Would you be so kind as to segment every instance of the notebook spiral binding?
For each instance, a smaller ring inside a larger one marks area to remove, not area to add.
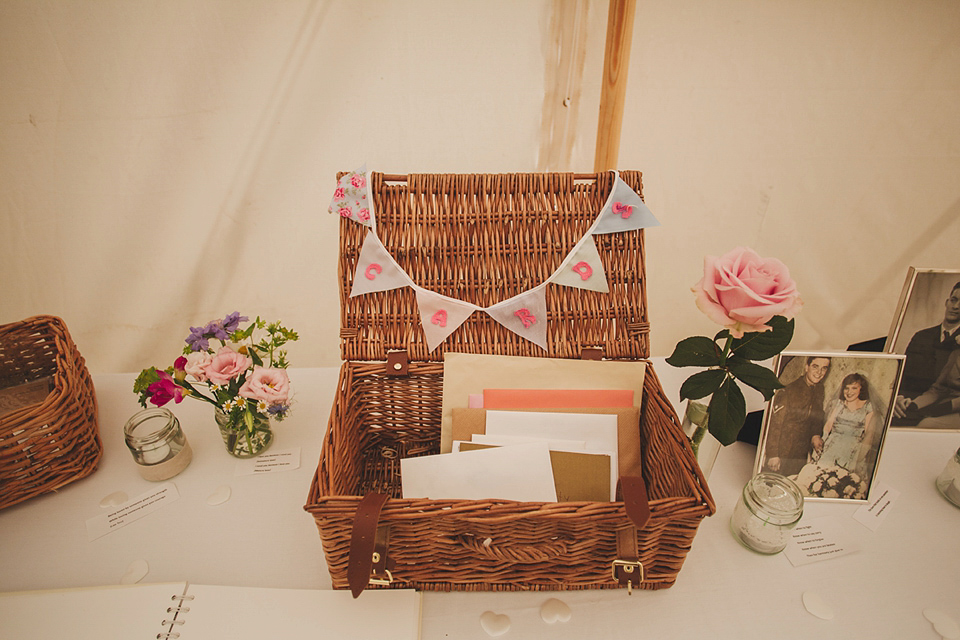
[[[179,614],[189,612],[190,608],[183,605],[184,601],[189,601],[193,600],[195,596],[191,595],[175,595],[171,595],[171,600],[178,603],[174,606],[168,607],[166,611],[174,614],[171,620],[165,618],[161,621],[161,625],[165,627],[170,627],[170,630],[165,633],[161,632],[156,635],[157,640],[174,640],[180,637],[180,633],[173,630],[173,627],[185,624],[185,620],[179,619]]]

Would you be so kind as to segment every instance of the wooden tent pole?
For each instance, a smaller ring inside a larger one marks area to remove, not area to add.
[[[610,0],[608,16],[602,87],[599,111],[599,118],[594,171],[599,172],[616,168],[618,158],[633,27],[636,7],[635,0]]]

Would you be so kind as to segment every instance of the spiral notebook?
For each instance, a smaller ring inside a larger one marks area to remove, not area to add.
[[[260,588],[199,585],[180,582],[0,594],[0,628],[2,637],[20,640],[61,638],[108,639],[166,638],[182,640],[255,639],[314,640],[320,637],[342,640],[365,640],[381,638],[418,640],[420,633],[420,593],[412,590],[366,590],[357,600],[347,591]]]

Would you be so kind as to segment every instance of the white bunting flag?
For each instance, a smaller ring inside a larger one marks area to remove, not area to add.
[[[475,305],[445,296],[414,286],[423,329],[429,351],[433,351],[438,346],[451,334],[464,323],[475,310],[480,309]]]
[[[643,202],[638,194],[625,183],[618,175],[613,189],[592,230],[593,234],[613,233],[652,227],[660,224]]]
[[[350,297],[361,295],[372,292],[389,290],[412,285],[412,281],[406,273],[399,267],[377,236],[375,232],[371,230],[367,234],[364,240],[354,276]]]
[[[486,308],[486,312],[499,323],[513,332],[545,349],[547,348],[546,335],[546,323],[547,317],[545,292],[546,288],[545,283],[539,286],[490,307]]]
[[[593,236],[587,236],[580,245],[568,257],[554,275],[550,278],[550,282],[560,285],[607,293],[609,289],[604,270]]]
[[[369,193],[368,178],[365,165],[356,170],[343,175],[339,180],[329,207],[329,212],[348,218],[368,227],[375,228],[374,209]]]

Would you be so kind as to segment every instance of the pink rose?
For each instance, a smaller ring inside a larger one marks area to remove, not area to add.
[[[186,363],[184,367],[185,372],[199,382],[205,382],[207,379],[206,369],[212,360],[213,356],[209,353],[205,351],[197,351],[189,353],[186,359]]]
[[[712,320],[730,330],[733,338],[742,338],[745,332],[760,332],[770,330],[766,323],[774,316],[779,315],[789,319],[799,312],[803,304],[787,268],[782,262],[773,258],[762,258],[749,248],[739,247],[720,257],[707,256],[704,261],[704,278],[692,289],[695,294],[697,307]]]
[[[350,180],[351,184],[356,188],[361,188],[366,184],[365,179],[362,175],[358,174],[354,174]]]
[[[256,366],[251,374],[239,389],[240,396],[258,401],[262,401],[270,405],[283,404],[289,400],[291,390],[288,376],[285,370]]]
[[[338,211],[338,212],[341,217],[347,218],[351,217],[352,211],[350,207],[346,206],[341,206]]]
[[[368,221],[370,218],[370,214],[369,209],[365,208],[361,208],[358,213],[358,218],[362,221]]]
[[[343,187],[337,187],[334,192],[334,199],[343,199],[345,196],[345,191]]]
[[[223,346],[205,367],[205,373],[210,382],[223,386],[242,375],[252,365],[252,361],[249,357],[242,355],[228,347]]]

